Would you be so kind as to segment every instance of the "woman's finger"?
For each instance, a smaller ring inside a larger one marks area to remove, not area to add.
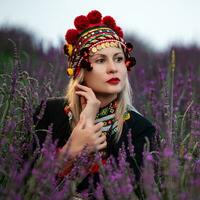
[[[78,84],[77,83],[77,87],[82,90],[89,93],[91,95],[93,96],[91,97],[96,97],[92,89],[86,86],[85,86]]]
[[[89,96],[87,92],[83,91],[76,91],[75,93],[78,95],[85,97],[86,100],[89,100]]]
[[[95,133],[100,131],[104,124],[103,122],[98,122],[100,123],[95,124],[93,128],[93,130]]]
[[[85,91],[91,91],[91,88],[88,87],[83,85],[77,84],[77,87]]]
[[[84,128],[86,121],[86,119],[84,115],[80,115],[80,119],[77,124],[77,128],[82,129]]]
[[[97,144],[101,144],[105,142],[106,140],[106,136],[102,133],[103,134],[99,137],[98,137],[97,141],[96,139]]]
[[[96,131],[96,136],[97,138],[102,136],[103,134],[101,130],[100,129],[97,133]]]
[[[97,151],[98,150],[102,150],[106,148],[107,146],[107,141],[103,142],[103,143],[96,146]]]
[[[86,99],[84,98],[86,97],[80,96],[80,100],[82,111],[84,109],[87,103]]]

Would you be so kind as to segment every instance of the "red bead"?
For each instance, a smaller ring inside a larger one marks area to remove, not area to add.
[[[64,109],[64,111],[67,115],[70,110],[69,106],[65,106]]]

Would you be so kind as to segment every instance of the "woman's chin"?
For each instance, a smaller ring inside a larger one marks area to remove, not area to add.
[[[107,97],[112,96],[116,96],[120,93],[121,93],[122,90],[108,90],[106,91],[101,91],[95,92],[95,95],[98,96]]]

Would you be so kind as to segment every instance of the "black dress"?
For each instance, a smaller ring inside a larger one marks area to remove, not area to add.
[[[123,130],[120,138],[117,144],[112,137],[107,137],[107,156],[112,155],[117,158],[119,150],[123,144],[128,147],[128,138],[127,133],[131,131],[132,142],[134,147],[135,158],[136,162],[139,168],[142,164],[143,155],[142,157],[143,149],[147,137],[150,142],[150,150],[153,150],[153,140],[155,133],[155,129],[153,125],[145,118],[143,116],[132,110],[129,110],[130,118],[124,121]],[[43,129],[48,129],[49,124],[53,124],[52,135],[52,139],[58,141],[57,146],[60,147],[64,146],[68,139],[71,133],[69,122],[69,117],[64,110],[65,106],[66,106],[66,102],[64,98],[51,98],[47,100],[43,116],[38,122],[37,115],[41,112],[42,104],[37,108],[34,117],[34,122],[36,125],[36,130]],[[136,180],[138,180],[140,176],[140,172],[136,166],[135,167],[135,162],[128,157],[128,161],[130,165],[133,169],[135,174]],[[37,135],[41,146],[44,141],[46,136],[46,131],[37,131]]]

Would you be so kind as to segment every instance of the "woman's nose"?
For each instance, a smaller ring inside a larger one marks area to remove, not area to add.
[[[110,73],[116,73],[117,71],[117,67],[115,62],[111,60],[111,61],[108,62],[107,68],[107,72]]]

